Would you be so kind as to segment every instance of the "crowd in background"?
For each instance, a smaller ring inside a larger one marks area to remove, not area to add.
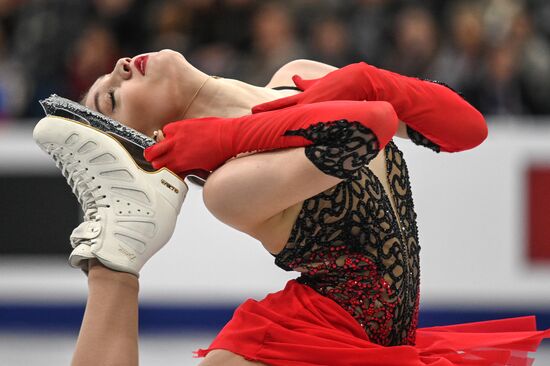
[[[37,100],[54,93],[78,100],[97,77],[111,71],[117,58],[167,48],[179,51],[195,66],[209,74],[235,78],[258,85],[266,84],[274,72],[286,62],[299,58],[310,58],[340,67],[353,62],[363,61],[407,75],[443,81],[462,93],[473,104],[486,114],[550,114],[550,20],[550,2],[545,0],[423,0],[284,0],[278,1],[246,0],[0,0],[0,120],[37,117],[43,115]]]

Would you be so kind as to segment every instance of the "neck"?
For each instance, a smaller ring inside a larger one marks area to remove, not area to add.
[[[182,114],[182,119],[186,119],[187,113],[190,107],[191,107],[207,82],[213,78],[209,76],[205,77],[198,88],[190,98]]]
[[[250,114],[253,106],[289,95],[294,93],[291,91],[278,91],[267,88],[254,86],[237,80],[220,78],[214,78],[210,77],[202,81],[197,87],[198,93],[187,109],[184,118],[197,118],[213,116],[226,118],[237,117]]]

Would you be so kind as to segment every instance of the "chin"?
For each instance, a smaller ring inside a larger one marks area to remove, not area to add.
[[[164,49],[158,52],[158,54],[166,57],[170,57],[176,59],[182,60],[186,60],[184,56],[180,53],[176,51],[169,49]]]
[[[179,53],[175,51],[166,49],[167,50],[162,50],[155,54],[151,59],[151,71],[157,74],[155,78],[172,80],[172,82],[179,79],[181,75],[183,75],[188,68],[189,64],[185,58]]]

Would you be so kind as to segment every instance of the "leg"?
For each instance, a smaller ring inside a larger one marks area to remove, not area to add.
[[[33,136],[39,146],[52,157],[83,206],[85,220],[71,233],[71,243],[74,249],[70,257],[71,266],[89,269],[89,294],[85,313],[72,365],[138,365],[138,296],[139,284],[136,276],[148,259],[165,245],[172,235],[177,216],[187,191],[186,184],[169,171],[145,172],[118,140],[84,124],[64,118],[49,116],[42,119],[34,129]],[[116,236],[120,233],[126,240]],[[108,157],[102,161],[100,157]]]
[[[139,283],[137,277],[131,274],[113,271],[103,266],[96,260],[90,260],[88,283],[89,283],[89,294],[83,321],[72,362],[73,366],[100,365],[138,365],[138,297]]]

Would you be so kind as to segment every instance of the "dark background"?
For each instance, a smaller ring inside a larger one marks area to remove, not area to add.
[[[71,232],[79,223],[79,219],[82,215],[77,201],[63,177],[54,175],[2,175],[0,179],[0,200],[2,204],[0,218],[0,255],[11,254],[33,254],[48,255],[57,254],[66,256],[69,249],[69,237]]]

